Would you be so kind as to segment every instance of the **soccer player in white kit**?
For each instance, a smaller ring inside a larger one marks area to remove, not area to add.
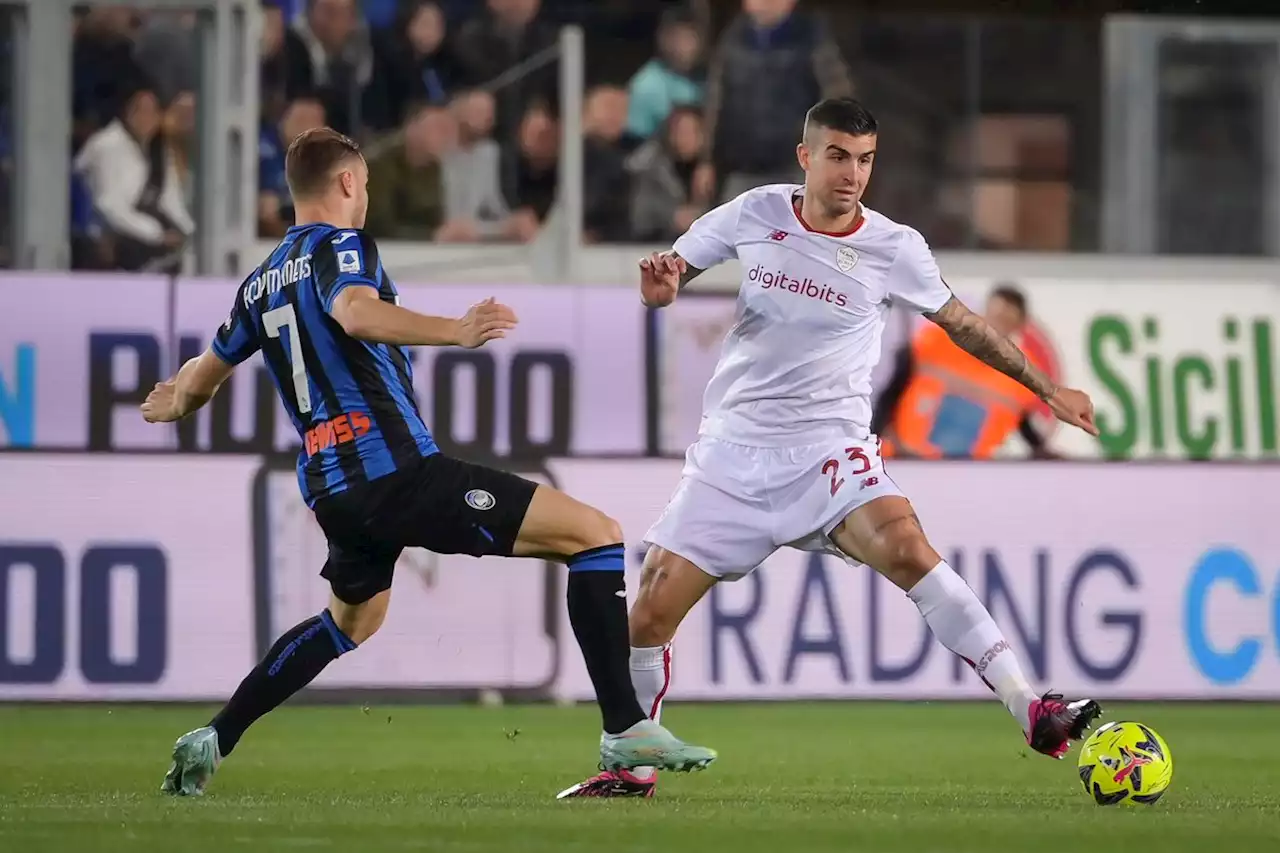
[[[781,546],[828,552],[871,566],[907,593],[940,643],[966,660],[1003,702],[1035,750],[1060,759],[1102,711],[1091,699],[1067,703],[1059,694],[1037,695],[1023,673],[1013,648],[972,590],[932,548],[910,504],[883,468],[876,437],[871,434],[871,372],[879,358],[886,313],[893,302],[924,314],[969,353],[1034,390],[1061,420],[1096,435],[1091,401],[1083,392],[1057,386],[1012,344],[953,296],[921,234],[863,206],[860,201],[873,168],[878,128],[872,115],[855,100],[823,100],[809,111],[798,157],[806,176],[804,186],[772,185],[753,189],[704,215],[666,252],[641,260],[641,294],[647,306],[666,307],[693,277],[715,265],[736,257],[744,269],[734,326],[727,335],[716,371],[706,390],[699,437],[687,452],[683,476],[664,512],[649,531],[640,591],[630,615],[632,677],[640,703],[657,719],[671,678],[671,641],[683,617],[715,583],[747,575]],[[653,796],[657,774],[643,769],[599,774],[560,793],[565,797]]]

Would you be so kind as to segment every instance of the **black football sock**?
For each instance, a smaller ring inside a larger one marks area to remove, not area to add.
[[[230,754],[247,728],[308,684],[330,663],[343,653],[355,649],[356,645],[335,624],[327,609],[295,626],[280,637],[262,660],[244,679],[228,702],[209,724],[217,731],[219,751],[223,757]]]
[[[631,681],[629,628],[624,576],[625,560],[624,545],[616,544],[588,550],[573,556],[566,562],[569,568],[567,598],[569,618],[595,690],[606,733],[618,734],[647,717],[640,707]]]

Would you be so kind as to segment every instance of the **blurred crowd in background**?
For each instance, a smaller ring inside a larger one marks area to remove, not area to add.
[[[917,225],[936,248],[1085,251],[1097,248],[1101,148],[1101,30],[1098,18],[1066,20],[950,15],[870,15],[841,2],[761,0],[263,0],[258,225],[262,238],[280,236],[292,221],[283,163],[289,140],[307,128],[328,123],[364,143],[372,175],[368,230],[378,238],[444,242],[527,241],[535,237],[555,202],[560,155],[557,39],[562,23],[581,23],[586,33],[584,231],[592,242],[667,242],[717,202],[760,183],[801,179],[793,151],[806,108],[823,96],[852,94],[866,100],[881,120],[882,151],[868,201],[879,210]],[[73,262],[77,268],[154,269],[192,234],[198,76],[194,13],[84,6],[74,17]],[[1221,160],[1223,180],[1250,183],[1240,164],[1238,131],[1228,120],[1210,135],[1190,126],[1184,146],[1172,137],[1167,151],[1195,153],[1200,177]],[[7,108],[12,62],[0,66],[0,194],[10,182]],[[1240,223],[1226,215],[1212,238],[1229,250]]]

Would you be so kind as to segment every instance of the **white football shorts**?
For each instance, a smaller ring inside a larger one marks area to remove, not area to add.
[[[661,515],[643,539],[685,558],[709,574],[730,582],[748,575],[781,546],[845,556],[830,539],[830,533],[849,513],[876,498],[903,493],[885,473],[877,439],[861,440],[842,438],[818,444],[784,448],[751,447],[702,436],[688,449],[681,481]]]

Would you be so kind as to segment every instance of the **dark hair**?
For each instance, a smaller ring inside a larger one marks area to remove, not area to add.
[[[313,197],[324,191],[335,169],[346,160],[361,156],[359,145],[352,139],[328,127],[321,127],[305,131],[292,141],[287,151],[285,164],[286,178],[291,194],[295,199]]]
[[[805,134],[815,128],[823,128],[856,136],[872,135],[878,132],[877,121],[868,109],[858,101],[851,98],[830,98],[821,101],[810,108],[806,115]]]
[[[1005,283],[997,285],[991,292],[990,297],[1003,299],[1015,307],[1024,319],[1028,316],[1027,299],[1023,292],[1014,285]]]
[[[139,71],[126,74],[118,90],[119,96],[116,113],[121,118],[126,116],[137,98],[147,95],[155,97],[159,106],[163,108],[158,89],[154,84],[149,76]]]
[[[692,10],[684,7],[668,7],[660,16],[658,30],[664,30],[675,27],[682,26],[694,28],[698,28],[698,20]]]

